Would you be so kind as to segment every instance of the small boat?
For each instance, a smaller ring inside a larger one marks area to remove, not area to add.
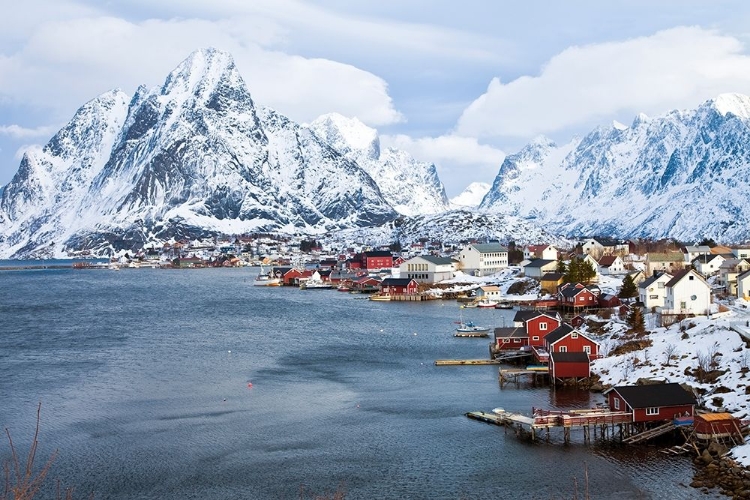
[[[488,327],[479,326],[470,321],[466,323],[461,322],[456,330],[454,334],[455,337],[488,337],[490,328]]]
[[[498,302],[495,306],[496,309],[513,309],[513,304],[507,301]]]
[[[476,303],[476,307],[485,308],[495,308],[495,307],[498,303],[499,302],[486,298],[482,299]]]
[[[336,289],[341,292],[347,292],[351,291],[351,287],[347,285],[343,284],[339,284]]]
[[[369,300],[376,301],[390,301],[391,299],[389,295],[383,295],[376,293],[369,296]]]

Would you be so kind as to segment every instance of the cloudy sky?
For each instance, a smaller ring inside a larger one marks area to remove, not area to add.
[[[119,88],[132,95],[138,85],[156,86],[194,49],[212,47],[231,52],[255,100],[305,124],[328,111],[356,117],[380,131],[382,143],[410,151],[418,159],[434,162],[450,196],[456,195],[471,181],[491,182],[506,153],[512,153],[541,133],[560,143],[615,120],[628,124],[639,111],[654,116],[676,108],[687,109],[727,91],[750,94],[750,2],[710,0],[520,2],[417,0],[158,0],[26,0],[5,5],[0,20],[0,186],[10,181],[26,148],[47,142],[83,103],[110,89]]]

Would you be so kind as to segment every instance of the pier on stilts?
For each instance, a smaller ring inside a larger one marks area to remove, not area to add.
[[[499,369],[499,381],[501,389],[505,384],[512,383],[519,385],[521,378],[529,377],[530,376],[533,383],[535,384],[540,380],[543,382],[547,381],[549,374],[547,367],[528,367],[524,369]]]
[[[559,428],[563,430],[563,440],[566,444],[570,443],[572,429],[579,429],[583,430],[584,442],[589,442],[593,438],[622,440],[630,435],[633,414],[624,412],[614,412],[602,409],[588,409],[561,411],[552,411],[533,408],[531,416],[507,412],[501,409],[495,409],[492,413],[482,412],[468,412],[466,416],[473,419],[494,424],[513,428],[519,436],[527,436],[533,441],[537,439],[540,434],[546,434],[546,440],[550,441],[550,429]]]

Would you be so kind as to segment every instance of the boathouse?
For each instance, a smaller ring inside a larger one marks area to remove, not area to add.
[[[551,352],[549,358],[549,371],[551,378],[557,380],[572,379],[576,380],[590,377],[590,363],[589,356],[584,352]]]
[[[693,422],[695,435],[698,439],[709,440],[728,438],[737,440],[742,443],[743,437],[741,427],[741,421],[728,413],[706,413],[704,414],[696,414]]]
[[[656,422],[672,420],[678,417],[694,415],[694,411],[696,403],[694,396],[685,390],[677,383],[666,383],[635,386],[618,386],[610,388],[603,393],[607,398],[610,410],[616,411],[633,412],[633,423]]]
[[[599,344],[595,341],[569,324],[564,323],[544,337],[544,345],[550,353],[559,352],[580,352],[585,353],[592,359],[599,357]]]
[[[380,284],[380,293],[383,295],[414,295],[418,293],[419,289],[419,285],[416,280],[407,278],[384,278]]]
[[[497,349],[504,350],[518,350],[528,345],[528,335],[525,327],[499,327],[494,330],[495,345]]]

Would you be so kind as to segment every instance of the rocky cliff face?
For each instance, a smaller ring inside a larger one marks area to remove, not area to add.
[[[378,185],[384,197],[400,214],[410,216],[440,213],[448,209],[449,204],[443,185],[440,181],[434,164],[417,161],[406,152],[390,148],[382,149],[377,131],[368,127],[355,118],[348,118],[334,113],[319,117],[309,126],[318,136],[347,158],[357,163],[365,169]]]
[[[69,250],[90,250],[99,253],[138,246],[147,240],[205,236],[212,233],[236,234],[257,231],[305,231],[318,233],[339,228],[379,225],[398,216],[369,174],[354,161],[344,156],[310,131],[274,111],[255,105],[229,54],[210,49],[195,52],[172,72],[161,87],[152,89],[139,88],[131,100],[120,90],[107,93],[84,105],[71,120],[42,150],[26,153],[13,180],[5,187],[0,200],[0,257],[63,256]]]
[[[723,241],[741,241],[748,238],[748,209],[750,205],[746,192],[750,184],[750,98],[736,94],[726,94],[706,102],[695,110],[675,111],[653,119],[640,114],[628,128],[618,125],[597,128],[582,139],[560,147],[540,137],[517,154],[508,156],[502,165],[492,187],[481,203],[480,209],[534,218],[551,232],[571,236],[594,234],[622,237],[672,237],[689,240],[711,237]]]

